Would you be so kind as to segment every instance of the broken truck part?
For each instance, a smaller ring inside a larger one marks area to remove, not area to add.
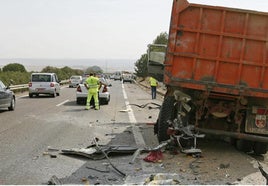
[[[94,144],[92,145],[91,145],[86,148],[75,148],[63,149],[61,150],[61,154],[69,155],[67,154],[73,155],[77,155],[86,157],[90,159],[95,160],[105,159],[105,156],[103,152],[108,155],[115,154],[113,155],[128,154],[132,154],[138,149],[135,147],[126,146],[122,146],[110,145],[112,146],[104,145],[98,145]]]
[[[244,3],[240,3],[239,7],[226,7],[221,0],[216,4],[209,0],[204,4],[198,4],[196,0],[174,0],[171,15],[170,27],[167,46],[159,45],[148,45],[148,73],[166,84],[167,90],[160,111],[155,130],[160,142],[169,139],[174,133],[168,134],[170,128],[174,130],[180,117],[183,126],[193,125],[195,132],[228,136],[238,149],[246,152],[253,151],[257,154],[265,154],[267,150],[268,136],[268,42],[267,32],[268,14],[267,4],[262,6],[262,10],[254,9],[254,3],[250,1],[252,10],[248,10],[242,7]],[[186,105],[176,95],[189,99]],[[228,5],[233,5],[232,0],[225,0],[230,1]],[[180,135],[177,129],[176,135]],[[182,106],[182,111],[178,109]]]

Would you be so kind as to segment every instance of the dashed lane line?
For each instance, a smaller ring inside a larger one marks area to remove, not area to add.
[[[55,106],[57,106],[58,107],[68,102],[69,100],[68,99],[62,102]]]
[[[134,137],[136,143],[138,147],[143,148],[141,147],[145,147],[145,145],[146,145],[141,132],[139,127],[136,126],[137,122],[132,109],[129,103],[128,99],[124,86],[124,84],[122,84],[123,96],[124,96],[126,108],[129,112],[127,112],[129,117],[129,121],[130,121]]]

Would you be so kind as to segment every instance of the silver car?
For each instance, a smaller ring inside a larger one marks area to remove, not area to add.
[[[29,97],[32,98],[34,94],[35,95],[38,96],[41,94],[51,95],[53,97],[59,96],[60,94],[60,83],[56,74],[54,73],[32,73],[31,75],[31,79],[29,85]]]
[[[6,87],[2,81],[0,79],[0,108],[8,108],[8,110],[13,111],[15,108],[15,94],[8,88],[10,87]]]
[[[82,81],[82,76],[76,75],[74,75],[70,77],[69,82],[69,87],[77,87]]]
[[[99,91],[99,100],[100,104],[108,104],[110,100],[110,88],[111,84],[109,83],[107,79],[102,77],[103,78],[99,78],[103,85],[101,87]],[[83,78],[82,83],[78,85],[76,92],[76,100],[77,104],[86,104],[87,97],[88,93],[88,91],[84,84],[86,79],[86,78],[87,77]]]

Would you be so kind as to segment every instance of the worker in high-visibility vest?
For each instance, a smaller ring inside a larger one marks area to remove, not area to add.
[[[151,88],[152,99],[156,99],[156,89],[158,85],[158,82],[155,78],[151,77],[150,76],[149,81]]]
[[[98,95],[98,91],[100,87],[100,82],[98,77],[95,77],[93,73],[90,73],[90,76],[86,79],[85,84],[84,84],[87,89],[88,89],[88,95],[87,97],[86,108],[84,109],[89,110],[90,108],[90,102],[92,97],[93,97],[95,105],[95,110],[99,110],[99,104]]]

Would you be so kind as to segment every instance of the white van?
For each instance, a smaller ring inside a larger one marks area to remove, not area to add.
[[[59,96],[60,94],[60,83],[56,74],[54,73],[33,73],[32,72],[31,77],[29,84],[29,97],[32,98],[33,96],[34,95],[39,96],[39,94],[47,94],[52,96],[53,97]]]
[[[114,80],[120,80],[121,81],[122,80],[122,76],[121,72],[117,71],[119,72],[115,72],[114,75]]]

